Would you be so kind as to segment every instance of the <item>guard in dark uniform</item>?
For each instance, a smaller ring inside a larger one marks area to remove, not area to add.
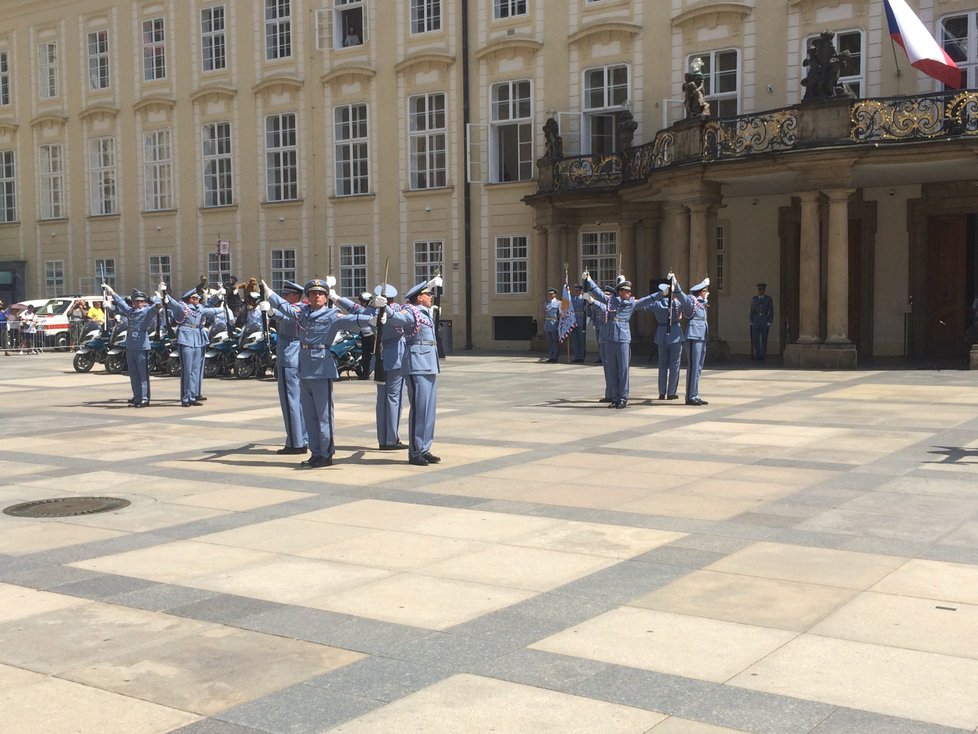
[[[584,363],[586,355],[587,303],[583,296],[583,288],[581,284],[574,284],[572,288],[571,304],[575,314],[576,326],[571,332],[571,340],[572,362],[577,363]]]
[[[773,299],[766,292],[767,283],[757,283],[757,295],[752,297],[749,318],[752,356],[754,360],[763,361],[766,356],[769,330],[774,320],[774,306]]]
[[[301,403],[301,390],[299,374],[299,360],[300,344],[296,320],[285,317],[282,311],[287,308],[295,315],[299,313],[304,287],[292,281],[284,281],[282,289],[282,297],[287,306],[274,308],[272,312],[276,319],[278,339],[276,349],[277,377],[278,392],[286,433],[285,446],[276,452],[287,455],[308,453],[308,445]]]
[[[129,320],[126,339],[126,356],[131,384],[132,396],[130,403],[137,408],[147,407],[150,403],[150,389],[148,359],[150,347],[149,332],[155,328],[155,322],[161,306],[159,302],[150,303],[146,293],[134,289],[131,294],[131,306],[108,285],[102,284],[102,290],[112,298],[114,308]]]

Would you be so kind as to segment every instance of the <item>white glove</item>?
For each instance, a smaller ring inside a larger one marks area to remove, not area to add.
[[[270,303],[267,301],[259,301],[258,306],[259,310],[266,313],[270,311]]]
[[[261,298],[261,293],[257,292],[252,292],[248,294],[251,299],[256,301]]]
[[[161,292],[166,292],[167,288],[166,282],[162,281],[159,283],[158,290]]]
[[[109,311],[113,309],[114,307],[113,301],[109,300],[105,300],[103,304],[103,308],[105,311]]]
[[[581,274],[581,276],[582,282],[586,283],[589,279],[590,281],[589,271],[585,269]]]
[[[333,289],[337,282],[336,278],[331,275],[325,278],[325,281],[329,289]]]
[[[104,283],[101,286],[102,290],[110,297],[114,295],[114,290],[108,285]]]
[[[426,284],[428,288],[441,288],[444,282],[443,278],[439,275],[432,278]]]
[[[222,299],[223,299],[226,294],[226,290],[223,286],[217,291],[216,295]]]
[[[382,308],[386,307],[388,303],[388,299],[384,296],[376,295],[372,300],[370,305],[377,308]]]
[[[374,314],[369,317],[368,322],[372,327],[376,327],[376,326],[378,322],[378,318],[377,314]]]
[[[593,295],[590,293],[586,292],[582,294],[582,298],[588,302],[593,304],[595,300]]]
[[[333,301],[335,302],[336,301],[340,298],[339,294],[333,289],[331,287],[328,293],[328,298]]]
[[[162,302],[165,304],[169,304],[171,299],[169,295],[165,293],[162,297]]]

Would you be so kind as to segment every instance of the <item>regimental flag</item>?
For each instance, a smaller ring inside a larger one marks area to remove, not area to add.
[[[884,6],[891,38],[905,50],[911,65],[927,75],[939,80],[952,88],[960,88],[962,82],[960,69],[934,38],[904,0],[884,0]]]
[[[573,329],[577,327],[577,320],[567,280],[567,274],[565,271],[565,282],[564,282],[558,321],[558,337],[560,342],[563,342]]]

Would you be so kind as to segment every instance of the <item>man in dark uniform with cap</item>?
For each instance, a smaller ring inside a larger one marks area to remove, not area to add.
[[[292,281],[285,280],[282,289],[282,299],[286,302],[286,306],[276,307],[272,312],[276,319],[278,337],[276,351],[278,393],[286,432],[285,445],[276,453],[283,454],[305,454],[308,450],[305,425],[302,412],[299,370],[299,359],[300,345],[296,320],[286,318],[282,312],[288,308],[294,315],[299,313],[304,287]]]
[[[571,340],[572,362],[577,363],[584,363],[586,355],[586,336],[588,303],[583,297],[583,288],[581,284],[574,284],[572,287],[571,304],[575,314],[576,324],[570,335]]]
[[[773,299],[766,292],[767,283],[759,282],[757,286],[757,295],[752,297],[750,309],[749,320],[751,343],[751,355],[754,360],[765,360],[769,330],[774,319],[774,308]]]

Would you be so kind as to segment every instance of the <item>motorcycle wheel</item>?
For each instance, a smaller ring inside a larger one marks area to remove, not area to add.
[[[90,372],[95,362],[95,360],[91,353],[76,353],[74,357],[73,364],[74,369],[80,373]]]
[[[166,372],[166,365],[159,353],[151,350],[149,354],[148,365],[148,370],[149,374],[160,374]]]
[[[367,363],[362,360],[357,360],[354,366],[354,371],[359,379],[364,379],[368,374],[367,367]]]
[[[219,375],[221,373],[219,358],[213,358],[205,359],[204,366],[204,374],[205,378],[213,378]]]
[[[254,357],[252,356],[246,359],[235,359],[234,367],[233,369],[235,377],[239,379],[246,379],[252,377],[255,373]]]
[[[106,371],[115,374],[120,374],[125,370],[126,366],[125,353],[118,353],[120,354],[108,355],[105,362]]]
[[[180,358],[177,356],[172,356],[168,358],[166,366],[167,373],[171,376],[176,377],[180,375],[182,370],[182,366]]]

